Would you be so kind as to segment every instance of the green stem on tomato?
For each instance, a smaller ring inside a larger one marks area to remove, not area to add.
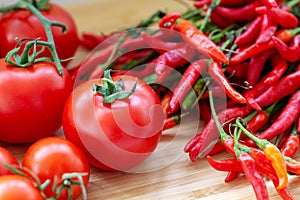
[[[48,42],[48,46],[52,54],[53,60],[60,75],[64,74],[63,73],[61,62],[59,58],[56,50],[52,32],[51,27],[52,26],[57,26],[61,28],[63,33],[67,30],[65,25],[58,22],[48,20],[47,18],[43,16],[39,10],[34,6],[32,2],[31,3],[27,1],[23,0],[19,0],[19,1],[13,4],[3,7],[0,8],[0,12],[4,12],[11,11],[17,9],[22,9],[26,8],[28,10],[39,19],[43,26],[45,31]]]

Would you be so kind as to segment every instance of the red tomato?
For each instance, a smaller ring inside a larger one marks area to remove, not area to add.
[[[124,170],[136,166],[146,159],[155,149],[159,141],[163,124],[165,117],[160,101],[157,95],[150,86],[140,80],[137,81],[137,85],[135,91],[128,98],[114,101],[113,103],[103,103],[103,95],[93,92],[93,85],[101,82],[96,79],[92,79],[78,86],[70,96],[65,105],[63,116],[63,127],[66,138],[70,140],[82,149],[87,156],[91,164],[99,168],[106,170]],[[116,76],[112,79],[116,81],[122,78],[124,82],[124,91],[130,91],[136,81],[135,77],[123,75],[125,76]]]
[[[22,176],[16,175],[6,175],[0,177],[0,199],[3,200],[15,200],[19,199],[34,200],[43,200],[43,197],[42,197],[40,192],[37,187],[34,186],[32,182],[28,179]]]
[[[6,149],[2,147],[0,147],[0,162],[3,163],[4,163],[16,168],[19,168],[19,164],[17,160],[11,152]],[[5,175],[14,174],[4,166],[1,163],[0,166],[0,176]]]
[[[22,167],[34,173],[39,178],[42,183],[48,179],[52,182],[44,191],[47,197],[51,197],[55,194],[52,190],[53,183],[54,181],[54,177],[57,177],[58,185],[59,187],[62,183],[61,178],[63,174],[76,172],[79,173],[87,173],[87,176],[82,177],[84,182],[85,188],[88,184],[90,173],[89,163],[83,153],[74,144],[67,140],[62,138],[56,137],[49,137],[40,140],[31,145],[26,152],[22,163]],[[72,185],[73,199],[77,198],[82,194],[81,189],[79,185]],[[68,195],[67,189],[64,189],[60,195],[58,199],[62,200],[67,199]],[[77,181],[77,178],[74,178],[73,181]]]
[[[60,77],[54,64],[43,62],[37,63],[27,68],[23,68],[11,66],[5,63],[4,59],[0,59],[0,92],[1,96],[0,101],[0,119],[1,123],[0,130],[0,140],[9,143],[28,143],[44,137],[52,135],[61,127],[62,113],[65,102],[73,88],[73,84],[68,72],[64,69],[64,75]]]
[[[15,38],[18,37],[19,39],[28,38],[32,38],[34,39],[39,38],[43,41],[47,41],[45,32],[43,27],[41,23],[30,11],[26,10],[17,10],[5,13],[0,16],[0,42],[1,46],[0,51],[0,57],[5,57],[7,53],[11,50],[16,46],[16,42]],[[65,10],[61,7],[55,4],[51,4],[51,8],[47,10],[41,11],[42,15],[48,19],[52,21],[56,21],[62,23],[67,27],[67,31],[63,33],[61,27],[52,27],[53,35],[54,40],[57,52],[60,59],[66,59],[74,56],[75,52],[78,47],[79,43],[79,39],[75,22],[71,15]],[[40,56],[46,56],[51,57],[51,53],[47,50]]]

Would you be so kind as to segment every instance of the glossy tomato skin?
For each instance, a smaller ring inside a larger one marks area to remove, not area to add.
[[[156,148],[160,138],[163,123],[165,116],[163,112],[159,98],[149,85],[138,79],[136,91],[126,99],[116,101],[110,104],[103,103],[103,96],[94,92],[92,88],[94,84],[99,83],[99,80],[93,79],[78,86],[72,93],[66,103],[63,115],[63,127],[66,138],[77,144],[84,152],[87,156],[91,164],[101,169],[114,171],[125,170],[135,166],[144,161]],[[125,75],[121,77],[124,80],[125,90],[130,91],[137,78]],[[113,77],[114,81],[121,79],[120,75]]]
[[[75,172],[80,173],[87,173],[87,175],[82,177],[85,187],[87,187],[89,181],[90,173],[90,169],[88,161],[85,156],[79,148],[69,141],[63,138],[55,137],[48,137],[40,140],[31,145],[25,154],[22,163],[23,168],[32,172],[40,179],[42,183],[48,179],[52,182],[44,191],[47,197],[50,197],[54,195],[52,188],[53,183],[55,175],[58,179],[58,185],[61,185],[61,178],[64,173],[71,173]],[[76,185],[72,186],[73,195],[73,199],[78,198],[82,194],[80,186]],[[66,189],[64,189],[58,199],[60,200],[64,200],[68,199],[68,194]]]
[[[8,150],[3,147],[0,146],[0,162],[3,163],[10,165],[10,166],[18,169],[19,168],[19,164],[17,160],[13,154]],[[12,172],[4,166],[2,165],[0,165],[0,176],[13,174],[13,172]]]
[[[5,13],[0,16],[0,42],[1,46],[0,51],[0,58],[5,57],[7,53],[15,47],[17,43],[15,39],[17,36],[19,39],[28,38],[34,39],[39,38],[43,41],[47,41],[46,35],[43,27],[41,23],[30,11],[26,10],[18,10]],[[42,15],[43,15],[50,20],[59,22],[67,26],[67,31],[63,34],[61,27],[52,27],[53,35],[56,48],[60,59],[65,59],[70,58],[74,56],[75,52],[79,45],[79,39],[75,22],[71,15],[67,11],[61,7],[55,4],[51,4],[51,8],[47,10],[41,11]],[[50,57],[52,55],[48,49],[40,56],[46,56]]]
[[[0,199],[3,200],[15,200],[19,199],[34,200],[43,200],[43,198],[40,192],[33,184],[30,180],[22,176],[16,175],[6,175],[0,177]]]
[[[27,68],[21,68],[9,65],[5,63],[4,59],[0,59],[0,92],[1,96],[0,101],[0,141],[17,144],[20,143],[28,143],[33,142],[41,138],[52,135],[61,127],[62,113],[65,102],[73,88],[73,83],[68,73],[64,67],[64,75],[59,75],[54,64],[45,62],[37,63]]]

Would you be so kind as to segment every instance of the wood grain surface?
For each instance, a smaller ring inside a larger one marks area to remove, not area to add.
[[[236,179],[229,183],[224,182],[227,173],[217,171],[210,167],[204,158],[192,164],[187,155],[183,153],[183,148],[186,143],[193,135],[195,131],[190,129],[198,122],[191,121],[180,126],[167,131],[163,134],[159,148],[163,155],[151,160],[155,166],[150,167],[148,171],[132,172],[107,172],[91,167],[91,177],[88,189],[88,199],[94,200],[119,199],[142,200],[185,200],[190,199],[213,200],[251,200],[255,199],[255,195],[251,186],[243,176]],[[185,10],[190,5],[191,1],[184,5],[178,1],[164,0],[102,0],[71,5],[64,5],[67,10],[73,15],[78,27],[78,32],[92,32],[97,34],[115,31],[137,24],[141,20],[150,16],[154,11],[160,10],[168,12]],[[296,177],[290,177],[289,186],[290,192],[294,195],[295,199],[300,199],[300,178]],[[28,145],[8,146],[5,146],[14,153],[19,161],[21,161]],[[277,200],[281,199],[274,188],[271,181],[266,180],[271,200]],[[224,153],[214,156],[218,159],[222,159],[229,156]],[[82,55],[82,49],[80,49],[78,54]],[[299,153],[296,158],[300,160]],[[202,124],[199,125],[201,130]]]

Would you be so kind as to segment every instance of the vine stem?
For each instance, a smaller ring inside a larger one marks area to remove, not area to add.
[[[24,0],[19,0],[19,1],[13,4],[3,7],[0,8],[0,12],[4,12],[11,11],[17,9],[21,9],[25,8],[28,10],[39,19],[42,24],[44,28],[49,45],[46,46],[50,49],[50,50],[52,54],[53,60],[60,75],[63,75],[63,68],[55,47],[55,44],[53,36],[51,29],[51,26],[57,26],[61,28],[62,28],[62,32],[66,32],[66,26],[58,22],[48,20],[48,19],[44,17],[38,9],[33,5],[31,3]]]

